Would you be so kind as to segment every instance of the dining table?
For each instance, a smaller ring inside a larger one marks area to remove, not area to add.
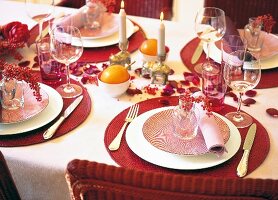
[[[107,128],[117,116],[132,105],[139,102],[150,101],[145,107],[153,103],[152,99],[162,97],[158,91],[155,95],[145,92],[133,95],[125,94],[115,98],[109,96],[99,87],[93,83],[81,83],[80,78],[72,75],[71,78],[82,85],[87,93],[90,100],[88,108],[89,112],[84,121],[65,134],[55,138],[34,144],[16,145],[0,145],[0,150],[3,154],[6,160],[20,195],[22,199],[31,200],[51,200],[55,199],[64,200],[70,199],[70,195],[65,177],[65,171],[68,163],[74,159],[83,159],[111,165],[120,166],[122,162],[117,162],[107,147],[105,134],[107,133]],[[257,103],[247,106],[242,105],[242,110],[252,116],[259,123],[263,126],[267,135],[267,147],[266,154],[259,166],[243,178],[278,179],[278,117],[271,116],[265,111],[269,108],[274,108],[278,109],[278,85],[272,87],[257,89],[253,89],[258,93],[254,98]],[[186,45],[196,39],[196,34],[192,25],[194,18],[190,18],[184,23],[164,20],[165,28],[165,43],[169,50],[165,63],[175,72],[167,78],[177,81],[184,80],[183,73],[191,71],[189,65],[181,60],[181,52]],[[24,3],[12,1],[0,1],[0,26],[13,21],[19,21],[28,25],[29,30],[36,26],[36,22],[29,18],[24,7]],[[143,31],[145,38],[157,38],[160,21],[161,20],[135,16],[129,16],[127,12],[127,17]],[[138,76],[135,72],[137,69],[142,67],[142,58],[137,48],[131,52],[131,60],[136,61],[128,72],[135,78],[131,81],[140,89],[150,84],[150,79],[146,79]],[[23,61],[27,60],[31,61],[30,67],[34,61],[35,53],[35,47],[32,45],[19,50],[23,57]],[[55,7],[55,14],[64,13],[75,13],[77,9],[61,7]],[[225,104],[233,107],[237,107],[237,102],[232,97],[226,96],[225,100]],[[264,147],[264,143],[251,150],[255,154],[260,152]],[[243,152],[242,143],[238,153],[240,158]],[[92,61],[91,63],[101,66],[103,61],[96,62]],[[186,169],[176,172],[186,174]],[[86,62],[90,62],[90,57],[88,54]],[[258,141],[262,138],[256,137],[254,141]],[[224,162],[220,167],[225,168],[225,162]],[[234,168],[234,174],[236,174],[236,168]],[[187,55],[191,57],[192,53]],[[269,83],[273,80],[267,80]],[[241,139],[243,144],[244,138]],[[107,59],[104,63],[108,63]],[[277,62],[275,67],[278,67]]]

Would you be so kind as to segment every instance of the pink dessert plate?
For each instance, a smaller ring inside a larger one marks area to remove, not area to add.
[[[37,101],[32,91],[29,86],[26,85],[26,87],[24,90],[24,106],[23,108],[19,108],[15,110],[11,110],[3,109],[2,107],[0,122],[2,124],[8,124],[22,122],[31,118],[35,116],[44,110],[47,106],[49,102],[49,98],[47,93],[42,89],[40,91],[42,97],[42,101]]]
[[[206,146],[204,138],[202,132],[198,127],[198,132],[195,138],[188,140],[184,140],[174,136],[174,126],[172,120],[173,109],[169,109],[157,113],[152,116],[144,123],[142,131],[144,136],[149,143],[155,147],[161,150],[171,153],[190,156],[199,155],[205,154],[209,152]],[[230,131],[228,125],[220,118],[214,115],[210,117],[215,117],[218,126],[219,126],[221,134],[223,134],[223,138],[225,143],[227,142],[230,136]]]

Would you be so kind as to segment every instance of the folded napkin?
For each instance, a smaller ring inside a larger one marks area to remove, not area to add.
[[[200,104],[196,104],[196,108],[198,108],[200,112],[200,118],[199,127],[202,132],[207,148],[210,152],[215,154],[219,157],[223,155],[227,150],[225,147],[224,138],[223,140],[223,135],[220,130],[219,126],[214,116],[215,115],[207,115],[206,111],[202,108]],[[200,92],[196,92],[194,96],[197,95],[204,95]]]

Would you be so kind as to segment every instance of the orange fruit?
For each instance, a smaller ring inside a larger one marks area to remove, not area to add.
[[[102,82],[109,83],[109,84],[122,83],[126,81],[130,78],[130,76],[127,70],[124,66],[120,65],[112,65],[108,67],[101,73],[100,79]]]
[[[140,47],[140,51],[144,54],[152,56],[156,56],[157,54],[157,40],[155,39],[148,39],[146,40],[142,43]]]

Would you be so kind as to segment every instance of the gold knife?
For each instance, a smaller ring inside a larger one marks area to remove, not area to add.
[[[203,43],[200,39],[200,41],[192,56],[191,61],[192,64],[195,64],[199,59],[203,51]]]
[[[243,148],[244,152],[242,157],[238,165],[237,170],[237,175],[240,177],[244,177],[246,175],[248,168],[248,160],[250,152],[251,149],[253,144],[256,132],[257,127],[255,123],[253,123],[250,127],[247,133],[244,143]]]
[[[50,127],[43,133],[43,137],[44,139],[48,139],[52,137],[56,131],[65,119],[72,113],[82,100],[83,99],[83,95],[80,96],[73,101],[64,112],[60,118]]]

